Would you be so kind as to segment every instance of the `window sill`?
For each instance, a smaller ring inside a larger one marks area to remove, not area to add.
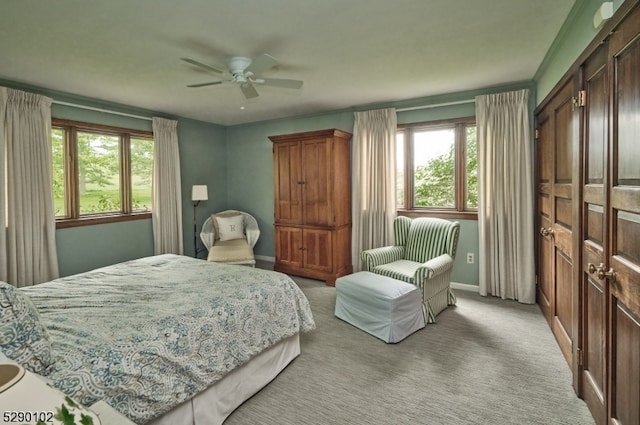
[[[79,218],[60,218],[56,219],[56,229],[95,225],[108,223],[130,221],[134,220],[149,219],[152,217],[152,212],[144,211],[146,212],[137,212],[129,214],[99,214],[83,216]]]
[[[401,216],[405,216],[413,218],[420,217],[431,217],[447,219],[476,220],[477,220],[478,216],[477,211],[463,211],[441,210],[422,210],[416,209],[412,210],[406,209],[397,209],[397,215]]]

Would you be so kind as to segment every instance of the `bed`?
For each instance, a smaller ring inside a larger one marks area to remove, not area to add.
[[[137,424],[166,425],[221,424],[234,409],[273,379],[300,353],[299,334],[315,329],[315,325],[308,301],[296,284],[284,274],[241,266],[212,263],[177,255],[161,255],[131,261],[17,290],[33,303],[50,340],[50,359],[39,365],[39,372],[56,388],[87,406],[103,401]]]

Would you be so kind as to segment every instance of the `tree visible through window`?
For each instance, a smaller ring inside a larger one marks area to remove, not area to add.
[[[52,120],[52,156],[54,205],[57,219],[70,219],[129,215],[133,213],[150,212],[151,208],[153,157],[153,141],[151,133],[59,120]]]
[[[473,119],[465,119],[452,122],[443,122],[424,124],[404,125],[397,131],[398,157],[397,181],[399,185],[398,192],[398,204],[400,208],[407,210],[450,212],[463,212],[477,210],[477,155],[476,128]]]
[[[117,212],[121,211],[120,192],[120,137],[86,132],[77,132],[78,160],[78,178],[80,215],[110,212]]]

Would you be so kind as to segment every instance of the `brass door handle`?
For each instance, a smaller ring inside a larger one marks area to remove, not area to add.
[[[589,262],[587,269],[589,274],[595,274],[598,280],[611,279],[615,279],[615,272],[612,267],[607,271],[605,271],[605,266],[602,262],[597,266]]]
[[[597,277],[599,280],[610,279],[615,279],[615,272],[612,267],[607,271],[604,270],[604,267],[598,269],[597,273]]]
[[[547,228],[541,227],[539,233],[543,236],[549,236],[553,237],[554,233],[554,231],[551,227]]]

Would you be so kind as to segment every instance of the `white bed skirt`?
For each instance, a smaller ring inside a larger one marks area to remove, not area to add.
[[[160,417],[150,422],[149,425],[213,425],[222,424],[227,417],[238,407],[270,382],[294,359],[300,354],[299,335],[295,335],[278,343],[262,352],[247,363],[229,373],[224,378],[189,400],[174,408]]]

